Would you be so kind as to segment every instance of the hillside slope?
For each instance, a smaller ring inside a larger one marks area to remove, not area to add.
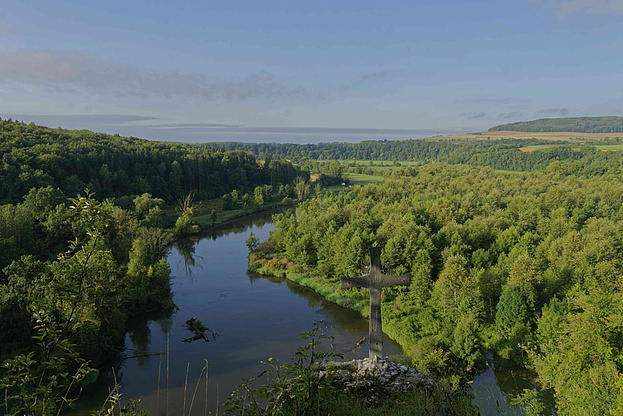
[[[488,131],[510,131],[533,132],[571,132],[594,133],[619,133],[623,132],[623,117],[613,116],[604,116],[602,117],[577,117],[555,118],[547,118],[530,121],[524,121],[505,124],[492,127]]]

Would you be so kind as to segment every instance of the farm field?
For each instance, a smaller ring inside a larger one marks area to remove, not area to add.
[[[362,185],[366,185],[379,182],[383,180],[383,176],[362,174],[350,173],[349,172],[348,177],[350,181],[353,185],[357,184]]]
[[[604,151],[618,151],[623,150],[623,144],[611,144],[605,145],[595,145],[594,147],[599,150]]]
[[[597,145],[591,144],[591,146],[599,150],[604,151],[618,151],[623,150],[623,144],[603,144]],[[528,146],[520,148],[520,151],[525,152],[531,152],[544,149],[561,146],[565,144],[548,144],[546,145],[538,145]]]
[[[614,139],[623,135],[616,133],[590,133],[568,132],[527,132],[505,131],[493,131],[489,132],[483,132],[443,136],[435,136],[424,140],[454,140],[458,139],[463,140],[488,140],[511,139],[536,139],[558,141],[573,141],[573,142],[594,140],[597,141],[602,141],[605,139]]]

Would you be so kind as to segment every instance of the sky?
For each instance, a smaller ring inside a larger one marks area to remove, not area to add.
[[[494,125],[523,120],[570,116],[623,115],[623,0],[544,0],[278,1],[247,1],[71,0],[2,0],[0,19],[0,116],[54,127],[77,128],[156,140],[194,142],[228,141],[305,143],[429,137],[434,135],[483,131]]]

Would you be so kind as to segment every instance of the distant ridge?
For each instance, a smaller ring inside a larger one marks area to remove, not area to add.
[[[530,121],[517,122],[499,125],[490,128],[488,131],[507,131],[530,132],[569,132],[592,133],[623,133],[623,117],[615,116],[601,116],[599,117],[577,117],[555,118],[546,118]]]

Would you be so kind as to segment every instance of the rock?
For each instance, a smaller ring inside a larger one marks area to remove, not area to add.
[[[361,398],[366,404],[376,406],[390,398],[392,394],[405,392],[422,387],[433,390],[440,386],[440,382],[429,375],[403,365],[394,363],[386,359],[373,360],[368,358],[346,362],[325,362],[321,364],[320,378],[341,386],[344,390]]]

